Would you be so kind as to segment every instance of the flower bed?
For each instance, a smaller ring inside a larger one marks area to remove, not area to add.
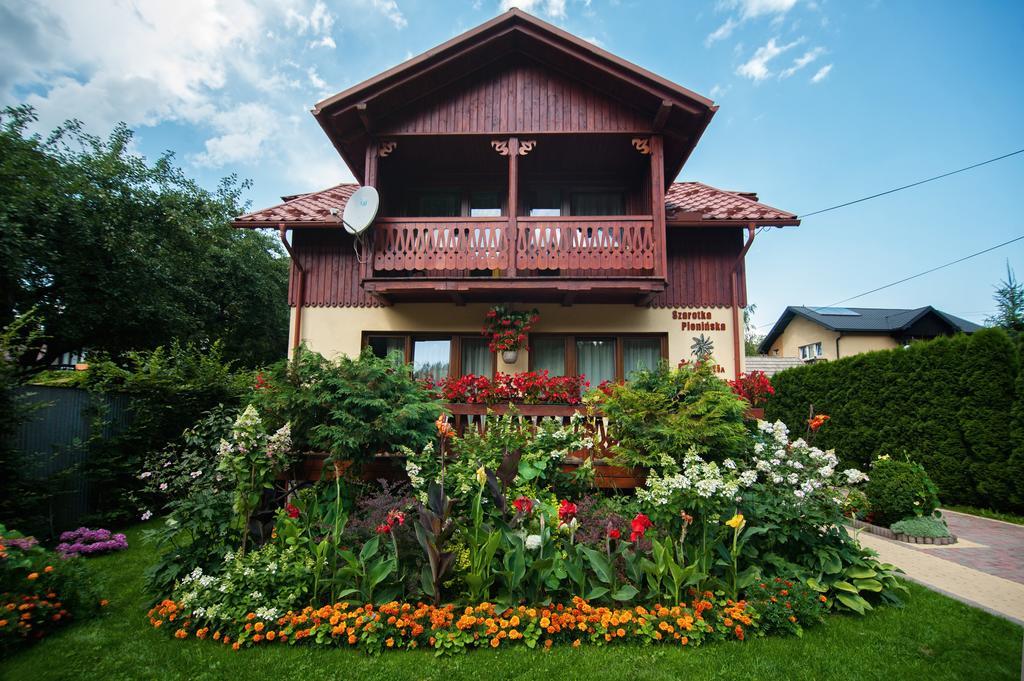
[[[603,645],[618,643],[657,643],[693,647],[715,641],[742,640],[758,632],[756,616],[745,601],[734,602],[707,592],[680,606],[627,607],[623,608],[594,607],[579,597],[564,605],[503,607],[489,603],[460,607],[450,604],[438,607],[422,603],[389,602],[378,607],[345,602],[314,608],[310,607],[268,620],[251,611],[243,619],[215,629],[195,622],[180,604],[167,599],[148,612],[151,625],[173,629],[175,638],[208,638],[236,649],[260,645],[300,643],[323,646],[345,646],[373,653],[386,649],[432,648],[439,654],[451,654],[474,648],[495,648],[521,645],[529,648],[558,646]],[[788,615],[786,621],[793,627],[799,626],[795,615]]]
[[[92,529],[81,527],[76,530],[64,532],[60,536],[60,542],[55,549],[63,557],[97,555],[127,549],[128,545],[125,535],[120,533],[114,534],[108,529]]]
[[[916,536],[895,532],[891,529],[879,526],[854,518],[849,518],[845,521],[851,526],[885,538],[909,543],[925,545],[949,545],[957,543],[958,539],[955,535],[951,535],[943,537],[934,537]]]
[[[483,376],[471,374],[459,377],[449,377],[438,382],[426,381],[424,385],[438,397],[448,402],[486,405],[517,403],[534,405],[545,404],[581,405],[583,392],[589,385],[584,376],[561,376],[551,377],[546,370],[539,372],[524,372],[513,374],[497,373],[493,379]]]

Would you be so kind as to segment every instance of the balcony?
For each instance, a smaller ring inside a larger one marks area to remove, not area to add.
[[[664,248],[651,215],[583,217],[405,218],[378,218],[372,229],[372,254],[363,268],[363,286],[375,295],[394,302],[444,301],[465,302],[511,299],[544,302],[643,302],[664,289]]]

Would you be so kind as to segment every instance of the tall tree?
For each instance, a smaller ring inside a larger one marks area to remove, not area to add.
[[[1024,330],[1024,285],[1016,280],[1014,272],[1007,261],[1006,267],[1007,271],[1006,279],[997,287],[994,296],[996,303],[996,313],[985,320],[987,324],[1004,328],[1014,336],[1020,335]]]
[[[228,220],[244,211],[240,196],[249,185],[233,176],[223,179],[214,192],[202,188],[174,165],[173,153],[166,153],[152,163],[131,151],[132,132],[122,123],[105,140],[84,132],[80,123],[70,120],[45,138],[27,131],[36,118],[30,107],[0,110],[0,327],[35,307],[45,336],[44,353],[26,355],[26,360],[44,366],[68,350],[101,350],[118,356],[126,351],[153,348],[174,339],[204,343],[223,340],[225,354],[249,366],[283,357],[287,343],[287,292],[288,262],[275,238],[265,232],[232,229]]]

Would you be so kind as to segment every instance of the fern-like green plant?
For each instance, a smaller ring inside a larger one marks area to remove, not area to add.
[[[627,465],[660,468],[681,461],[690,447],[695,447],[706,459],[719,460],[740,454],[746,449],[749,440],[743,420],[746,404],[732,392],[727,383],[715,376],[713,367],[706,362],[672,369],[664,364],[654,371],[641,371],[634,374],[628,383],[612,387],[600,406],[609,421],[608,430],[610,437],[618,443],[613,451]]]

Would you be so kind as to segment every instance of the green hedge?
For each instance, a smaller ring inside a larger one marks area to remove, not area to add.
[[[905,453],[923,465],[938,486],[942,502],[1018,511],[1024,508],[1024,372],[1019,372],[1020,350],[1002,329],[984,329],[970,336],[961,335],[912,344],[909,348],[867,353],[835,361],[794,368],[775,375],[772,380],[776,392],[766,406],[766,418],[783,420],[794,432],[803,432],[811,404],[816,413],[830,414],[832,420],[817,434],[816,445],[835,449],[842,462],[865,469],[876,455]]]

